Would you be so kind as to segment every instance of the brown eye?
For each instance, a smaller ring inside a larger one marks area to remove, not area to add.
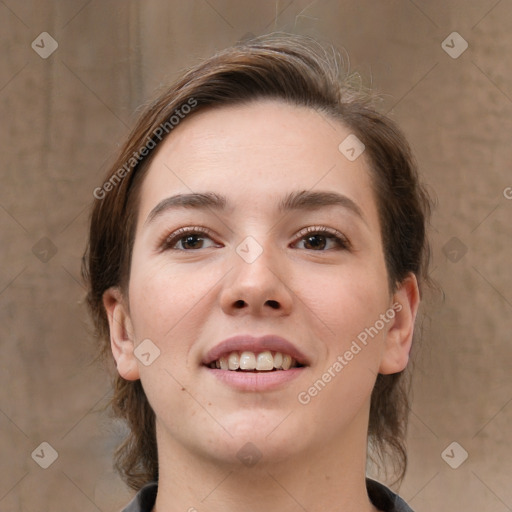
[[[167,237],[162,244],[162,249],[167,250],[190,251],[202,249],[210,247],[219,246],[212,239],[208,231],[202,228],[181,228]]]
[[[198,249],[202,248],[204,243],[205,239],[196,234],[191,234],[181,238],[178,242],[182,244],[181,247],[183,249]]]
[[[302,244],[302,249],[317,251],[322,251],[336,249],[350,249],[350,244],[347,238],[341,233],[336,230],[328,228],[314,226],[303,230],[299,234],[300,237],[297,243]]]
[[[326,237],[323,235],[317,234],[315,235],[311,235],[304,238],[305,246],[305,248],[310,249],[323,249],[326,247],[327,243]]]

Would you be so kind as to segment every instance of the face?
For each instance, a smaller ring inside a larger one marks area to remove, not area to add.
[[[389,291],[377,209],[366,154],[350,162],[337,147],[352,132],[339,122],[324,117],[311,109],[268,100],[244,105],[205,110],[184,121],[161,146],[142,184],[128,293],[123,296],[115,288],[104,295],[111,326],[112,346],[120,374],[127,379],[140,379],[157,417],[158,442],[174,449],[197,453],[219,461],[235,461],[238,450],[250,441],[268,461],[349,444],[356,439],[366,439],[370,396],[377,374],[401,372],[407,362],[417,301],[417,289],[413,277],[393,294]]]

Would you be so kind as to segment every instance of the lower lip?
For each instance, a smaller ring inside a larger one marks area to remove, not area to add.
[[[279,388],[297,378],[304,371],[305,367],[299,367],[286,370],[263,372],[235,371],[206,368],[213,376],[229,386],[238,390],[257,392],[274,390]]]

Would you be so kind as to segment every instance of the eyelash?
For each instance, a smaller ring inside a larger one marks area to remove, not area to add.
[[[301,230],[298,234],[297,240],[300,240],[304,238],[309,235],[313,235],[317,234],[324,235],[330,235],[325,238],[333,239],[338,247],[336,249],[342,249],[347,250],[351,248],[351,244],[347,237],[340,232],[332,228],[328,228],[323,226],[311,226]]]
[[[165,237],[161,245],[163,250],[174,249],[174,245],[182,239],[191,234],[200,235],[206,235],[210,238],[213,238],[213,232],[207,228],[198,226],[199,227],[185,227],[181,228],[176,231]]]
[[[334,229],[321,226],[310,226],[299,231],[297,237],[293,243],[296,243],[310,235],[330,235],[325,238],[334,240],[338,250],[347,250],[351,248],[350,242],[346,236]],[[207,235],[207,238],[215,238],[213,233],[209,228],[197,226],[198,227],[183,227],[165,237],[160,245],[162,250],[176,250],[186,252],[194,251],[193,250],[175,249],[174,247],[177,243],[188,235]],[[317,252],[326,252],[324,251],[314,251]]]

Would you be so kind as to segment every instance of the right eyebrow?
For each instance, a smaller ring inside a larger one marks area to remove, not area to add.
[[[151,211],[146,219],[145,224],[149,224],[168,210],[181,207],[189,208],[208,209],[221,210],[225,209],[227,201],[224,196],[211,192],[205,193],[198,193],[178,194],[164,199],[157,204]]]

